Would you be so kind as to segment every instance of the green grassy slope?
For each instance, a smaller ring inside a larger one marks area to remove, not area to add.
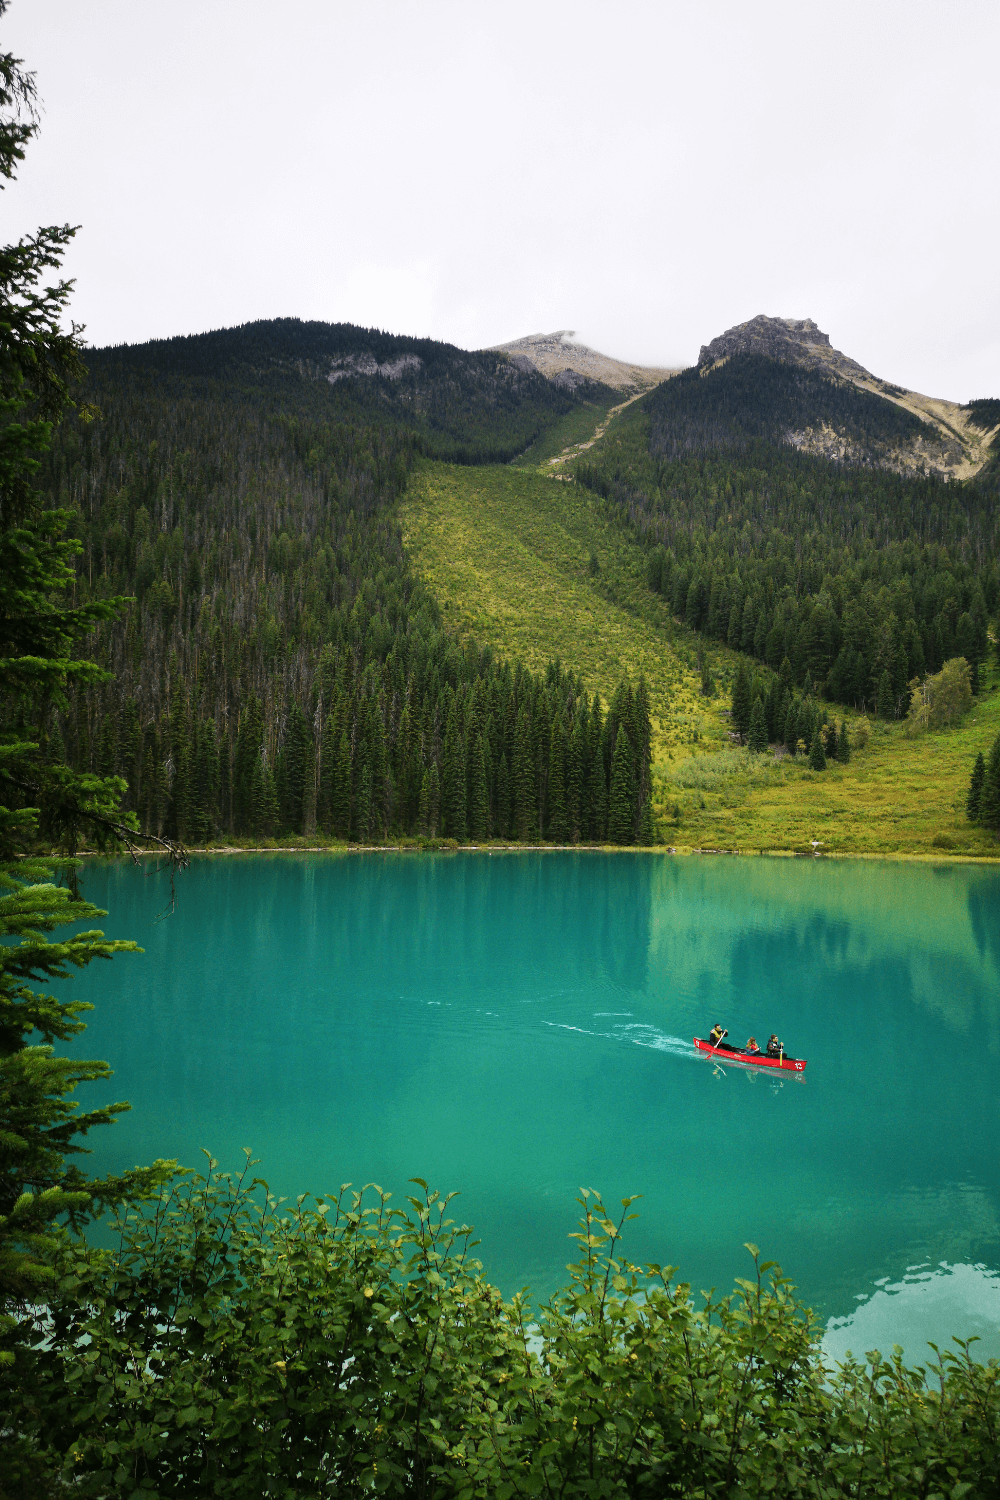
[[[612,392],[600,401],[586,401],[575,407],[548,427],[528,449],[512,461],[514,468],[533,469],[545,464],[568,448],[586,441],[593,437],[596,427],[620,400],[620,393]]]
[[[608,696],[623,671],[648,678],[654,718],[654,805],[665,840],[676,847],[805,850],[814,837],[831,853],[946,855],[999,853],[995,842],[964,819],[964,799],[973,759],[1000,731],[1000,697],[994,672],[979,703],[960,728],[910,739],[901,725],[874,725],[870,744],[848,764],[814,774],[799,760],[778,762],[727,748],[726,693],[709,700],[698,693],[693,636],[671,619],[668,605],[645,585],[642,554],[596,496],[577,484],[513,467],[475,469],[426,463],[412,477],[400,511],[404,537],[416,568],[435,591],[451,627],[537,669],[558,653],[582,672],[590,687]],[[723,685],[730,675],[735,656],[713,645],[712,661]]]
[[[1000,729],[1000,699],[995,672],[985,693],[960,727],[910,738],[903,724],[874,724],[868,748],[856,752],[849,766],[829,765],[825,772],[811,772],[801,758],[775,762],[771,756],[752,757],[745,749],[673,760],[654,768],[654,807],[667,818],[664,835],[677,846],[757,850],[774,849],[806,851],[812,839],[820,840],[824,853],[999,857],[997,840],[967,821],[964,808],[970,773],[977,751],[987,752]]]
[[[699,697],[687,651],[679,653],[670,642],[675,630],[666,605],[644,584],[641,553],[606,514],[600,501],[577,484],[507,467],[477,468],[426,463],[412,476],[400,512],[404,539],[414,563],[439,598],[448,626],[538,670],[557,655],[583,674],[586,683],[608,701],[623,673],[645,673],[651,690],[655,754],[661,760],[671,748],[690,742],[693,732],[721,734],[718,718]],[[591,573],[591,555],[599,571]]]

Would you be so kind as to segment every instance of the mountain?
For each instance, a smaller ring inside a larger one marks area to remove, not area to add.
[[[609,502],[601,513],[652,587],[688,627],[785,671],[788,689],[898,713],[911,677],[962,654],[980,672],[1000,597],[1000,532],[993,488],[900,470],[899,453],[941,452],[949,440],[906,405],[866,386],[808,324],[786,324],[766,348],[713,341],[701,363],[666,380],[556,338],[554,377],[578,360],[573,380],[552,379],[517,349],[477,351],[355,327],[280,319],[195,336],[88,352],[89,380],[79,412],[60,426],[40,475],[49,501],[74,511],[77,602],[123,594],[134,599],[121,623],[95,631],[91,654],[115,674],[111,687],[80,687],[45,731],[76,768],[124,774],[131,806],[148,826],[199,840],[218,833],[330,830],[363,838],[424,829],[477,838],[485,830],[602,835],[618,721],[625,720],[634,755],[632,826],[638,830],[647,789],[645,718],[622,688],[607,716],[595,711],[579,671],[585,648],[551,631],[545,644],[566,662],[536,677],[458,634],[450,601],[413,570],[401,535],[399,505],[415,466],[453,460],[483,507],[504,502],[495,483],[479,484],[473,465],[501,463],[511,486],[542,482],[509,462],[619,410],[604,434],[574,461],[574,477]],[[1000,418],[1000,404],[984,399],[964,410],[984,449]],[[591,790],[564,815],[549,791],[570,768]],[[611,383],[625,370],[652,386],[624,408]],[[836,463],[796,439],[812,431],[836,434]],[[524,341],[541,361],[547,339]]]
[[[974,419],[971,408],[943,398],[928,397],[878,378],[852,358],[832,348],[829,336],[820,330],[813,320],[758,316],[727,330],[701,348],[696,369],[703,374],[719,368],[723,362],[739,355],[755,355],[815,372],[840,385],[848,385],[890,403],[915,417],[922,426],[895,425],[900,441],[873,453],[849,433],[819,417],[800,412],[795,423],[787,428],[784,439],[802,450],[842,461],[875,461],[902,473],[928,471],[952,478],[970,478],[988,462],[990,443],[999,428],[985,429]]]
[[[977,685],[989,652],[989,626],[1000,602],[1000,528],[993,449],[1000,403],[984,399],[961,410],[982,459],[975,478],[964,481],[952,452],[960,443],[909,406],[874,390],[809,321],[756,319],[705,346],[700,361],[635,402],[575,467],[575,479],[600,494],[649,554],[649,582],[687,626],[780,670],[787,659],[784,685],[894,717],[906,712],[911,681],[956,656],[966,657]]]
[[[376,329],[287,318],[261,321],[195,335],[87,351],[87,363],[98,406],[101,390],[148,392],[189,397],[194,393],[228,401],[245,401],[263,410],[320,421],[368,424],[416,433],[421,452],[454,462],[506,462],[523,451],[551,425],[594,394],[610,394],[587,378],[568,385],[547,380],[530,364],[497,351],[467,351],[439,341],[388,334]]]
[[[122,775],[128,783],[126,805],[147,828],[192,842],[223,836],[315,835],[316,830],[365,841],[394,833],[564,841],[571,836],[606,838],[612,809],[612,770],[625,774],[616,736],[624,720],[629,741],[628,796],[617,811],[631,835],[648,834],[648,703],[624,686],[604,714],[577,674],[555,663],[539,676],[457,638],[432,591],[415,576],[402,543],[397,504],[415,465],[443,456],[461,461],[450,473],[512,457],[546,427],[579,411],[592,421],[591,392],[610,402],[614,393],[590,382],[568,392],[496,352],[478,352],[351,327],[282,320],[140,346],[88,351],[89,379],[79,411],[61,424],[39,470],[47,503],[71,511],[70,533],[78,542],[74,601],[126,596],[123,618],[94,630],[87,653],[114,673],[107,686],[79,685],[43,726],[52,753],[82,770]]]
[[[554,384],[565,389],[575,390],[585,381],[599,382],[616,390],[632,395],[649,389],[678,372],[676,368],[648,367],[615,359],[574,341],[573,330],[561,330],[550,334],[537,333],[492,347],[497,351],[507,354],[524,370],[531,368],[539,371]]]

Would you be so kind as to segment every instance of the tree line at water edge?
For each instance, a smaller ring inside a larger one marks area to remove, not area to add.
[[[393,651],[384,663],[371,660],[357,672],[353,653],[321,649],[315,697],[304,707],[290,698],[270,722],[254,691],[238,715],[234,734],[201,716],[181,683],[162,722],[143,725],[136,699],[123,700],[109,687],[96,715],[100,728],[96,745],[88,733],[88,706],[83,700],[54,727],[48,753],[101,776],[121,775],[129,785],[124,799],[147,829],[191,844],[230,835],[259,838],[317,833],[366,843],[394,835],[479,841],[652,843],[651,724],[647,684],[622,681],[608,706],[556,662],[542,675],[499,661],[470,643],[463,652],[441,636],[430,654],[416,636],[411,656]]]

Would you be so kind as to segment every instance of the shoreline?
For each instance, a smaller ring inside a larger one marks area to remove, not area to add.
[[[571,853],[635,854],[670,857],[721,856],[758,859],[763,858],[827,860],[857,860],[947,864],[1000,865],[1000,851],[995,855],[950,853],[944,850],[931,852],[892,851],[880,852],[840,850],[819,851],[782,848],[728,848],[693,846],[622,846],[607,844],[458,844],[433,842],[426,844],[405,843],[368,845],[224,845],[191,847],[184,852],[190,855],[220,856],[286,854],[352,855],[382,853],[435,854],[492,853],[503,854]],[[80,849],[73,857],[115,860],[134,858],[130,853]],[[137,850],[137,858],[164,858],[161,850]],[[31,857],[64,861],[68,855],[54,852]]]

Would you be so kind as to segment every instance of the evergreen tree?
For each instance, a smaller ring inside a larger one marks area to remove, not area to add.
[[[592,758],[588,801],[590,814],[588,836],[591,841],[601,843],[608,837],[608,789],[605,771],[604,757],[599,748]]]
[[[841,723],[837,741],[836,758],[840,764],[849,764],[851,757],[851,748],[847,722],[845,718]]]
[[[189,803],[189,815],[190,837],[197,842],[205,842],[213,837],[217,818],[217,786],[218,762],[213,722],[195,720],[192,760],[191,793]]]
[[[747,742],[751,753],[764,753],[769,749],[764,702],[759,695],[754,700],[749,723]]]
[[[187,839],[189,831],[191,800],[191,753],[187,704],[182,690],[178,685],[173,694],[170,715],[169,781],[170,799],[167,821],[168,834],[173,838]]]
[[[265,835],[268,816],[265,767],[262,755],[258,754],[251,769],[246,822],[245,827],[252,837],[258,840]]]
[[[224,728],[218,741],[218,769],[217,773],[219,821],[223,829],[232,829],[232,797],[230,743],[228,734]]]
[[[369,703],[367,738],[368,745],[367,760],[371,777],[371,807],[369,837],[378,840],[383,839],[388,826],[390,782],[382,714],[378,700],[374,696]]]
[[[531,717],[532,735],[532,754],[534,765],[536,824],[533,837],[541,840],[545,835],[545,828],[548,818],[548,790],[549,752],[552,722],[548,694],[542,681],[538,680],[535,685]]]
[[[469,804],[469,836],[474,843],[483,843],[489,836],[489,812],[483,736],[477,732],[473,741],[471,785]]]
[[[306,790],[307,768],[311,759],[310,736],[304,715],[298,703],[292,700],[287,707],[284,740],[281,753],[282,773],[279,778],[276,770],[279,794],[281,827],[292,833],[301,834],[304,829],[304,810]]]
[[[817,724],[813,732],[809,756],[809,765],[812,770],[823,772],[826,768],[826,757],[824,749],[822,726]]]
[[[151,764],[148,777],[149,799],[149,818],[147,826],[159,836],[163,833],[169,797],[169,789],[167,765],[163,744],[158,731],[154,725],[151,732]]]
[[[408,701],[402,712],[396,743],[395,766],[395,778],[398,800],[398,824],[405,831],[409,829],[417,812],[417,802],[422,785],[422,772],[420,764],[417,731]]]
[[[639,808],[650,797],[652,788],[652,730],[650,704],[648,688],[644,675],[640,673],[639,682],[634,696],[632,717],[633,731],[631,737],[635,752],[635,794]]]
[[[337,752],[335,772],[330,790],[330,807],[333,832],[339,838],[349,841],[351,834],[352,791],[352,761],[349,740],[346,729],[341,731]]]
[[[507,839],[511,834],[512,801],[510,776],[506,753],[502,751],[497,778],[497,833],[500,838]]]
[[[332,710],[326,715],[320,737],[320,767],[317,794],[317,825],[325,833],[330,833],[332,828],[332,796],[336,777],[338,738],[335,729],[335,717]]]
[[[115,776],[117,770],[118,746],[117,719],[113,713],[105,711],[99,736],[97,773],[103,777]]]
[[[430,771],[425,771],[422,778],[418,812],[418,832],[425,837],[430,836]]]
[[[612,759],[608,820],[608,838],[613,844],[626,845],[634,844],[634,786],[632,750],[623,726],[619,726]]]
[[[91,757],[91,742],[89,709],[85,692],[77,691],[76,726],[76,768],[83,773],[92,770]]]
[[[986,776],[986,762],[983,753],[979,751],[973,769],[966,801],[966,813],[969,820],[973,822],[979,822],[983,787]]]
[[[656,843],[654,818],[651,798],[647,796],[643,801],[639,816],[638,842],[641,846],[650,847]]]
[[[96,848],[137,847],[145,840],[121,807],[127,784],[116,777],[86,778],[53,758],[55,738],[45,745],[44,728],[54,710],[69,717],[74,689],[78,716],[86,711],[84,687],[108,682],[110,673],[77,655],[77,643],[116,618],[125,605],[118,595],[74,606],[67,597],[80,544],[65,537],[73,512],[43,507],[33,486],[39,463],[51,442],[51,426],[68,402],[68,384],[82,373],[79,336],[59,328],[72,283],[38,284],[60,261],[73,229],[43,229],[0,251],[0,705],[0,1100],[0,1368],[16,1367],[26,1355],[14,1310],[43,1300],[53,1275],[46,1260],[52,1225],[62,1217],[78,1228],[105,1205],[150,1189],[166,1177],[169,1163],[93,1182],[66,1158],[84,1150],[78,1140],[129,1107],[121,1103],[79,1113],[72,1096],[78,1084],[110,1078],[106,1063],[56,1057],[52,1046],[82,1032],[83,1001],[62,1002],[49,992],[49,985],[100,958],[137,947],[90,929],[51,943],[45,934],[106,915],[67,886],[55,885],[53,861],[36,857],[38,842],[73,854],[81,834]],[[0,55],[0,178],[11,180],[37,127],[33,80],[10,53]],[[18,1437],[4,1418],[4,1460]]]
[[[275,777],[271,767],[264,767],[263,784],[262,813],[262,830],[265,836],[272,837],[278,832],[280,821],[280,814]]]
[[[466,808],[467,786],[464,740],[461,729],[459,704],[457,698],[452,702],[449,712],[444,743],[441,778],[441,812],[442,832],[447,837],[463,841],[466,834]]]
[[[765,726],[768,743],[780,741],[782,731],[784,727],[784,718],[780,711],[784,691],[779,680],[776,676],[771,680],[764,702]]]
[[[574,843],[579,843],[584,825],[584,780],[586,757],[586,735],[582,718],[578,714],[569,739],[566,768],[567,816],[570,840]]]
[[[372,775],[371,766],[366,761],[361,768],[358,785],[356,816],[356,837],[359,843],[365,844],[369,842],[372,836]]]
[[[433,762],[430,768],[429,775],[428,800],[428,829],[430,837],[436,837],[440,818],[440,780],[437,763]]]
[[[587,824],[587,838],[594,842],[603,842],[607,835],[607,785],[608,763],[604,757],[605,738],[603,705],[599,694],[595,693],[591,706],[589,721],[589,741],[588,754],[590,769],[587,790],[588,815]]]
[[[259,833],[261,828],[253,823],[253,788],[263,740],[263,723],[260,702],[252,692],[239,720],[234,756],[233,779],[233,810],[235,831]]]
[[[1000,734],[994,742],[986,763],[985,774],[979,804],[979,813],[981,824],[1000,836]]]
[[[741,658],[738,666],[732,690],[732,722],[735,730],[743,741],[749,732],[752,703],[749,677],[745,664]]]
[[[560,718],[553,717],[550,738],[548,787],[548,820],[547,837],[552,843],[566,843],[569,835],[565,781],[565,728]]]
[[[878,681],[876,697],[876,710],[879,717],[888,720],[895,717],[895,702],[891,678],[888,670],[884,670]]]
[[[535,773],[530,716],[526,703],[520,710],[517,720],[513,777],[513,828],[515,837],[521,841],[527,842],[533,838],[536,824]]]

